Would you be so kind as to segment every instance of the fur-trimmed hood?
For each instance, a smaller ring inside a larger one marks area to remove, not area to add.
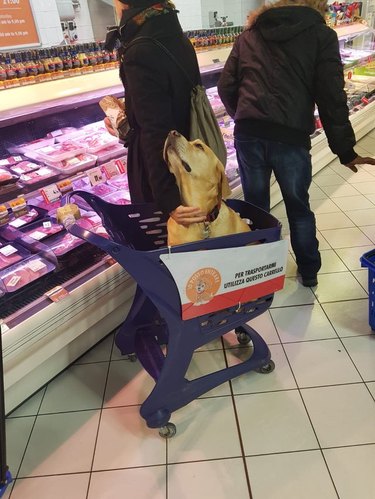
[[[327,4],[326,0],[307,0],[303,1],[281,0],[273,4],[265,6],[254,12],[250,13],[248,20],[248,29],[254,28],[259,29],[264,39],[272,41],[284,41],[289,40],[312,26],[316,24],[325,23],[324,14]]]

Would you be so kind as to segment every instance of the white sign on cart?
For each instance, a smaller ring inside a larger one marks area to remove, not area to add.
[[[275,242],[250,246],[191,252],[162,254],[160,258],[172,274],[179,291],[182,308],[182,319],[186,320],[255,300],[282,289],[284,285],[288,246],[288,242],[283,240]]]

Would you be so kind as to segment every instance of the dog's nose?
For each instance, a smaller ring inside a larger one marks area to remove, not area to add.
[[[180,133],[175,130],[173,130],[170,132],[170,136],[171,135],[175,137],[180,137]]]

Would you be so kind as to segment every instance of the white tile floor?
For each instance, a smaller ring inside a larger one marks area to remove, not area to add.
[[[139,406],[153,387],[153,383],[139,365],[122,359],[113,343],[112,334],[7,418],[8,460],[16,481],[5,497],[13,499],[234,499],[375,499],[375,337],[368,324],[367,270],[360,269],[359,256],[375,247],[375,167],[364,166],[356,175],[345,169],[336,160],[314,177],[311,192],[312,205],[316,213],[323,264],[317,289],[304,289],[296,278],[296,267],[293,255],[289,256],[285,290],[276,295],[272,307],[251,323],[268,342],[276,367],[274,373],[263,375],[251,372],[217,388],[172,415],[178,431],[176,438],[166,441],[147,428],[139,414]],[[238,347],[233,333],[200,349],[187,375],[193,377],[240,362],[249,352],[248,347]],[[369,155],[375,155],[375,131],[358,144]],[[281,203],[273,211],[278,218],[285,219],[285,209]]]

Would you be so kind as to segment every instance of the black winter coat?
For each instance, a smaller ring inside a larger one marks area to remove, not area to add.
[[[163,145],[170,130],[177,130],[188,138],[190,125],[190,95],[192,86],[181,70],[161,49],[150,41],[133,44],[125,52],[120,72],[125,89],[125,103],[129,124],[134,130],[128,149],[128,178],[132,203],[155,202],[164,212],[169,213],[181,204],[180,195],[174,178],[163,159]],[[199,68],[195,52],[190,42],[183,33],[176,14],[172,13],[151,18],[143,24],[132,39],[142,36],[157,38],[183,64],[195,85],[200,82]]]
[[[268,9],[261,14],[250,27],[239,36],[227,61],[218,85],[219,94],[228,112],[235,120],[235,136],[253,136],[311,148],[310,134],[314,132],[314,108],[317,103],[320,116],[331,150],[340,157],[342,163],[347,164],[356,157],[353,147],[355,143],[355,137],[350,121],[344,84],[343,69],[336,32],[326,25],[322,16],[312,8],[301,6],[287,6]]]

